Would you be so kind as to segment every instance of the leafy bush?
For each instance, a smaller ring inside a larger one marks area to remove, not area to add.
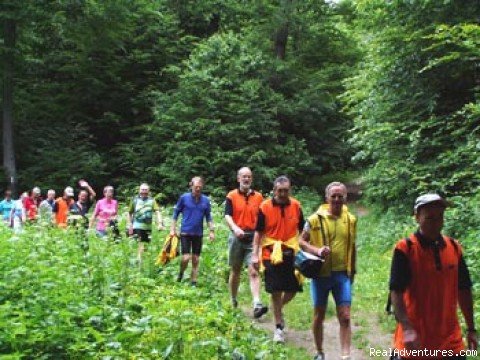
[[[219,222],[216,243],[205,243],[198,288],[193,288],[186,283],[176,283],[175,278],[178,270],[176,262],[160,270],[154,263],[162,234],[155,232],[151,246],[140,267],[135,261],[136,243],[128,238],[118,243],[105,241],[73,229],[67,231],[32,226],[19,236],[13,236],[8,228],[0,227],[0,255],[3,260],[0,264],[0,353],[18,359],[106,359],[145,358],[180,359],[281,359],[292,358],[299,350],[275,347],[267,335],[256,329],[241,311],[231,309],[224,275],[227,271],[226,250],[226,226]],[[215,206],[215,219],[221,219],[221,210]]]

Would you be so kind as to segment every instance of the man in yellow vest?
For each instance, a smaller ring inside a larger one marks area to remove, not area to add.
[[[314,315],[312,327],[317,353],[314,359],[323,360],[324,356],[322,345],[323,341],[323,326],[329,293],[332,292],[337,306],[337,315],[340,325],[340,340],[342,359],[350,359],[351,333],[350,315],[351,297],[351,285],[354,279],[356,258],[355,242],[356,234],[356,219],[348,210],[346,205],[347,193],[346,186],[339,182],[332,182],[326,187],[325,195],[327,203],[320,206],[318,210],[307,219],[300,241],[300,245],[304,251],[325,257],[325,261],[320,272],[319,277],[311,280],[311,293],[314,309]]]

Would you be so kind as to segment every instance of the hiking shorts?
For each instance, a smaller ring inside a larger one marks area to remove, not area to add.
[[[228,240],[228,263],[230,267],[235,268],[241,268],[243,263],[244,266],[249,266],[251,263],[251,259],[253,247],[253,233],[248,235],[241,239],[237,238],[233,233],[230,233]]]
[[[201,254],[202,246],[202,236],[196,235],[187,235],[183,234],[180,236],[181,246],[181,253],[184,254],[190,254],[199,255]]]
[[[321,278],[311,280],[311,295],[314,308],[315,307],[327,307],[328,297],[331,290],[332,292],[337,306],[350,306],[352,301],[351,288],[351,283],[346,271],[333,271],[329,277],[319,277]]]
[[[136,236],[138,240],[138,241],[148,243],[152,242],[151,241],[151,231],[147,230],[138,229],[134,229],[134,236]]]
[[[264,276],[265,280],[265,289],[267,293],[280,292],[300,292],[302,290],[295,275],[293,250],[285,250],[283,254],[283,261],[281,264],[273,265],[270,260],[264,260],[263,264],[265,268]]]

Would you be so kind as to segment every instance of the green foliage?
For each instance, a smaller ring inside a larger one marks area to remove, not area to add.
[[[235,169],[246,163],[255,168],[259,185],[267,189],[275,176],[286,172],[299,184],[309,184],[320,174],[346,168],[351,153],[345,143],[350,120],[341,111],[336,97],[343,89],[342,80],[349,74],[359,52],[341,22],[342,17],[333,7],[320,2],[209,0],[198,2],[159,0],[115,1],[79,1],[7,2],[2,5],[2,18],[11,18],[18,22],[15,74],[15,140],[21,188],[30,187],[35,183],[59,189],[78,177],[87,177],[98,188],[105,182],[130,186],[143,178],[154,185],[167,187],[166,193],[169,197],[178,194],[177,183],[186,183],[190,174],[201,173],[210,181],[212,194],[218,195],[234,184]],[[286,30],[285,60],[277,59],[274,52],[275,36],[279,30]],[[0,54],[6,49],[0,45]]]
[[[357,74],[348,81],[348,90],[344,95],[347,110],[355,119],[354,131],[350,142],[358,149],[354,159],[368,169],[366,173],[366,194],[372,202],[381,203],[385,208],[394,206],[404,212],[420,192],[435,191],[450,195],[475,193],[480,183],[478,172],[479,117],[478,84],[475,67],[478,61],[479,30],[474,21],[478,15],[478,9],[471,1],[461,2],[453,1],[442,4],[430,1],[397,2],[357,1],[357,28],[363,30],[363,42],[367,50],[364,60],[360,64]]]
[[[199,45],[184,65],[185,69],[179,76],[179,88],[170,94],[158,93],[155,110],[156,121],[143,129],[144,133],[131,152],[131,156],[136,156],[136,149],[149,149],[140,170],[150,181],[160,183],[166,194],[177,194],[179,184],[198,174],[206,176],[209,186],[221,192],[215,195],[223,195],[223,186],[234,181],[236,168],[246,163],[254,169],[257,185],[267,189],[276,174],[285,173],[296,177],[312,162],[302,141],[289,134],[279,132],[279,126],[276,115],[283,98],[269,88],[265,71],[266,58],[261,52],[241,41],[241,36],[229,32],[221,35],[215,35]]]
[[[27,359],[69,359],[73,358],[92,359],[152,358],[187,359],[254,359],[286,359],[306,355],[297,349],[273,346],[270,335],[257,330],[241,312],[230,308],[224,276],[227,268],[226,253],[223,242],[205,243],[198,288],[193,288],[187,283],[177,283],[175,279],[178,268],[178,260],[159,271],[154,262],[164,235],[154,232],[152,245],[145,254],[143,266],[136,264],[136,242],[124,238],[120,243],[105,241],[70,230],[66,231],[51,228],[33,227],[20,236],[13,236],[7,228],[1,228],[0,254],[4,260],[0,265],[0,352],[5,356],[17,356]],[[226,226],[219,226],[217,235],[222,239],[226,237]],[[219,222],[220,208],[214,207],[215,217]]]

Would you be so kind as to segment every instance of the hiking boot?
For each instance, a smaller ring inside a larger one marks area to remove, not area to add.
[[[237,299],[231,299],[232,307],[234,308],[238,308],[238,303]]]
[[[279,328],[276,328],[274,332],[273,341],[276,343],[285,343],[285,335],[283,330]]]
[[[196,281],[192,281],[191,284],[192,287],[197,287],[197,282]]]
[[[258,319],[262,316],[268,312],[268,306],[265,306],[261,304],[257,304],[254,306],[253,315],[255,319]]]
[[[179,273],[177,277],[177,282],[181,282],[183,279],[183,274],[181,273]]]
[[[325,360],[325,356],[323,352],[321,352],[317,353],[314,357],[313,360]]]

